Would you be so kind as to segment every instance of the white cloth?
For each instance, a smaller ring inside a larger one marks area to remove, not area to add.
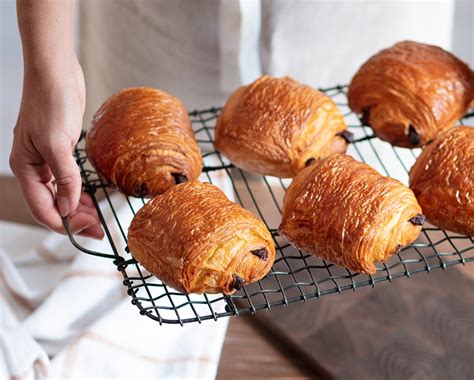
[[[49,360],[46,354],[19,322],[2,295],[0,301],[1,325],[0,335],[2,356],[0,362],[0,378],[5,379],[18,378],[22,379],[39,378],[44,378],[47,373],[47,369],[49,365]],[[2,256],[4,252],[0,252]]]
[[[263,0],[263,20],[268,20],[262,24],[263,71],[275,76],[290,75],[303,82],[316,87],[329,87],[338,84],[347,84],[360,66],[371,56],[380,50],[389,47],[398,41],[410,40],[437,45],[448,50],[452,50],[452,39],[454,15],[454,0],[434,1],[378,0],[312,0],[296,0],[291,2],[284,0]]]
[[[227,319],[184,325],[161,325],[147,317],[140,315],[138,309],[130,303],[130,297],[126,295],[122,277],[110,259],[104,259],[77,252],[66,238],[37,228],[0,221],[1,236],[0,243],[0,258],[2,283],[1,290],[0,311],[2,318],[0,334],[3,354],[0,359],[0,378],[54,378],[103,377],[176,379],[191,378],[211,379],[215,377],[227,325]],[[127,205],[121,208],[121,197],[118,193],[112,200],[122,224],[127,225],[133,215]],[[81,239],[81,244],[90,249],[104,252],[111,251],[107,241],[96,241]],[[114,239],[120,250],[124,245],[117,227],[113,227],[112,216],[104,213]],[[184,318],[192,316],[181,314]]]

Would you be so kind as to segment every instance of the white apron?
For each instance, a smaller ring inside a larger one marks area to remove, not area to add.
[[[324,87],[348,82],[359,66],[369,57],[379,50],[401,40],[408,39],[434,44],[456,52],[463,60],[474,61],[472,4],[469,0],[423,1],[368,1],[248,0],[81,0],[80,5],[80,59],[85,73],[87,88],[87,108],[85,124],[89,123],[92,114],[109,95],[123,87],[140,85],[158,87],[179,97],[190,109],[222,105],[231,91],[241,84],[250,82],[263,73],[278,76],[287,75],[316,87]]]

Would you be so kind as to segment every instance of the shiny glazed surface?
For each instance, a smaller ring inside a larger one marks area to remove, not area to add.
[[[464,234],[474,236],[474,127],[464,126],[450,129],[441,135],[424,149],[410,171],[410,186],[414,192],[429,222],[441,228]]]
[[[402,247],[414,241],[421,231],[421,227],[408,221],[422,212],[420,207],[412,191],[395,179],[383,176],[366,164],[357,161],[345,154],[337,154],[316,161],[300,172],[294,179],[287,191],[284,200],[283,218],[279,230],[292,244],[305,251],[354,271],[372,274],[376,272],[375,261],[385,261]]]
[[[185,293],[220,293],[231,294],[244,283],[251,283],[264,277],[271,268],[275,257],[275,248],[271,234],[263,223],[251,213],[229,200],[220,189],[211,184],[194,181],[175,186],[163,194],[154,198],[139,211],[131,223],[128,235],[128,244],[132,254],[145,268],[173,288]]]
[[[177,182],[176,177],[184,176],[189,180],[196,180],[201,173],[202,161],[199,148],[195,140],[188,114],[183,104],[176,98],[160,90],[142,87],[125,89],[113,95],[99,108],[92,121],[92,126],[87,135],[86,150],[88,157],[98,172],[109,182],[115,185],[127,195],[140,196],[151,196],[162,193]]]
[[[474,72],[464,63],[448,52],[438,47],[409,41],[405,41],[396,44],[390,48],[381,51],[368,60],[357,72],[350,83],[348,95],[349,105],[354,112],[363,115],[363,120],[373,128],[378,137],[396,146],[407,147],[421,146],[436,138],[439,132],[452,126],[467,110],[474,97]]]
[[[345,152],[347,143],[344,139],[336,134],[347,129],[343,117],[334,102],[321,92],[287,77],[275,78],[264,76],[247,86],[241,87],[230,96],[217,122],[216,129],[216,147],[236,165],[244,169],[262,174],[273,175],[279,177],[292,177],[303,168],[306,159],[326,156],[338,152]]]

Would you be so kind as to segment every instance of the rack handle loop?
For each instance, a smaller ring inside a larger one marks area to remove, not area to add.
[[[88,249],[79,244],[75,239],[73,234],[71,231],[69,221],[66,217],[62,217],[62,221],[67,234],[70,241],[75,248],[87,254],[112,259],[117,259],[117,256],[115,255],[99,252]]]

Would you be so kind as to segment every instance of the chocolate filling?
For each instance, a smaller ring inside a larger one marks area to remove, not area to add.
[[[408,221],[415,225],[420,225],[420,226],[424,224],[426,218],[425,217],[423,214],[417,214],[417,215],[413,217]]]
[[[236,274],[233,275],[233,280],[231,284],[230,285],[231,288],[238,290],[240,290],[245,281],[243,278]]]
[[[369,121],[370,112],[370,108],[365,108],[367,109],[362,110],[362,114],[360,118],[360,120],[363,125],[370,126]]]
[[[148,189],[146,184],[144,183],[142,183],[138,188],[136,192],[137,196],[142,198],[146,197],[148,193]]]
[[[417,145],[419,144],[421,140],[419,135],[415,128],[410,124],[408,130],[408,139],[411,145]]]
[[[305,161],[305,167],[306,167],[310,165],[317,160],[313,157],[310,158]]]
[[[401,250],[402,249],[402,245],[401,244],[397,244],[397,246],[393,254],[398,254]]]
[[[174,178],[175,184],[178,184],[183,183],[188,181],[187,175],[186,177],[185,175],[178,173],[171,173],[172,177]]]
[[[343,138],[346,142],[347,143],[352,143],[354,140],[354,134],[351,132],[347,130],[344,130],[335,134],[337,135],[335,136],[339,136]]]
[[[264,247],[254,250],[249,251],[254,255],[265,261],[269,260],[268,259],[268,252],[266,248]]]

